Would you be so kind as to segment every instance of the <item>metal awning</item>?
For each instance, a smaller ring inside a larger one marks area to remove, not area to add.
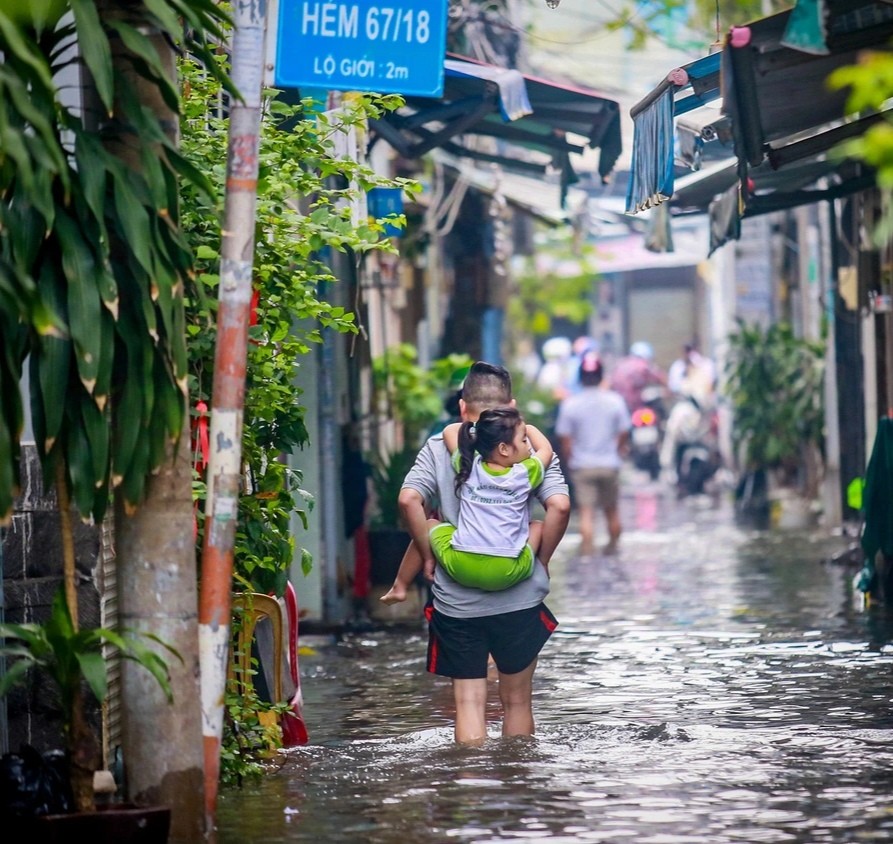
[[[708,213],[710,218],[710,252],[739,236],[741,219],[846,196],[871,187],[875,180],[875,172],[860,163],[848,160],[837,160],[822,156],[798,162],[779,170],[774,169],[768,160],[748,173],[746,190],[741,188],[738,159],[732,158],[678,180],[675,193],[669,204],[673,214]]]
[[[812,153],[821,149],[818,137],[827,135],[824,148],[829,148],[840,139],[842,121],[850,116],[847,90],[833,91],[827,84],[828,77],[837,68],[858,63],[859,53],[865,49],[889,51],[893,30],[893,6],[880,0],[826,0],[827,12],[826,53],[811,53],[785,46],[785,35],[792,14],[791,10],[758,20],[746,26],[731,28],[723,51],[722,78],[723,111],[731,120],[736,155],[744,168],[756,167],[767,158],[777,166],[784,165],[786,151],[809,134]],[[864,131],[865,125],[848,130],[858,134]]]
[[[702,65],[701,95],[686,94],[691,67],[674,69],[660,86],[632,109],[636,128],[627,210],[631,214],[674,196],[674,134],[685,135],[688,162],[698,164],[698,141],[721,140],[735,155],[733,167],[724,173],[731,180],[720,203],[721,190],[710,195],[716,215],[736,218],[723,230],[734,230],[741,218],[862,190],[871,185],[872,172],[851,163],[843,169],[819,161],[842,140],[860,136],[872,125],[893,115],[893,110],[865,117],[849,114],[846,91],[832,91],[827,84],[828,75],[838,67],[856,64],[861,49],[890,50],[893,37],[893,6],[884,0],[824,0],[823,31],[806,38],[796,8],[730,30],[721,53],[708,57],[720,63],[718,75],[713,65]],[[811,167],[824,168],[833,183],[822,192],[804,190],[796,183]],[[722,100],[721,117],[705,117],[706,109],[697,110],[705,96],[715,95],[718,79]],[[794,172],[776,182],[765,194],[752,186],[767,185],[769,172],[795,167]],[[702,182],[693,178],[690,184],[699,184],[701,192],[718,179],[720,168],[712,170]],[[674,210],[691,207],[690,198],[673,203]],[[688,116],[675,121],[682,109],[693,103]],[[692,206],[700,209],[705,193]],[[750,190],[737,190],[740,184],[750,185]]]
[[[563,206],[559,182],[535,178],[497,168],[481,166],[466,158],[457,157],[438,149],[432,151],[431,156],[435,163],[444,166],[459,179],[485,194],[502,196],[509,205],[551,226],[563,224],[570,221],[570,214]],[[571,189],[570,194],[574,196],[575,190]]]
[[[592,90],[554,83],[513,70],[450,55],[445,61],[444,92],[441,98],[407,96],[405,107],[370,122],[373,135],[384,140],[406,158],[417,158],[438,147],[455,156],[499,163],[516,171],[541,174],[550,166],[561,171],[564,189],[574,179],[569,158],[570,153],[583,153],[587,147],[600,149],[599,172],[604,179],[611,172],[622,150],[618,102]],[[473,141],[474,137],[490,138],[492,143],[487,147]]]

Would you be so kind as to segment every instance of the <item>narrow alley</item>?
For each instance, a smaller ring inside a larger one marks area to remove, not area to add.
[[[424,673],[425,630],[420,626],[303,641],[301,667],[310,744],[290,751],[277,774],[220,796],[219,844],[290,842],[487,842],[524,840],[653,844],[752,842],[847,842],[890,839],[893,833],[889,802],[893,764],[890,696],[891,622],[880,608],[861,609],[850,586],[855,569],[831,559],[855,540],[822,531],[755,531],[736,525],[731,497],[674,500],[657,485],[633,478],[624,489],[625,530],[618,556],[577,558],[573,521],[553,563],[550,605],[561,624],[541,656],[535,680],[536,738],[498,738],[498,702],[493,694],[491,738],[482,749],[457,748],[452,741],[449,682]]]

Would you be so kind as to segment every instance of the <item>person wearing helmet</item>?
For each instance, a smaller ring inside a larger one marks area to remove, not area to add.
[[[571,341],[566,337],[553,337],[544,342],[542,349],[544,363],[538,374],[536,383],[539,388],[550,392],[556,399],[560,400],[566,396],[573,349]]]
[[[655,364],[653,350],[650,344],[644,341],[636,341],[630,346],[629,355],[618,360],[610,377],[610,384],[613,389],[622,395],[631,414],[644,405],[643,392],[650,387],[666,388],[666,376],[662,369]]]

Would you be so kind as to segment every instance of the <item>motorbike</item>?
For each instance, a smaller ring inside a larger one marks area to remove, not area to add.
[[[705,443],[700,441],[682,444],[679,450],[677,474],[677,493],[680,497],[700,495],[705,494],[707,482],[715,475],[719,464],[714,450]]]
[[[642,396],[643,404],[631,413],[630,448],[630,456],[633,464],[637,469],[648,472],[651,479],[655,480],[659,477],[661,469],[660,458],[663,418],[662,409],[662,396],[660,391],[645,390]]]
[[[706,485],[719,469],[720,459],[716,441],[717,418],[715,410],[703,408],[693,397],[685,397],[672,411],[668,422],[669,438],[667,445],[675,451],[676,492],[678,497],[702,495],[706,492]],[[685,414],[685,419],[678,426],[675,414]]]

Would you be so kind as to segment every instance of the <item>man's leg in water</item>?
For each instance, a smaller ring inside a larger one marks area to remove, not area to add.
[[[457,743],[473,745],[481,745],[487,737],[485,713],[487,694],[487,678],[478,679],[453,679],[454,698],[456,711],[455,722],[455,739]]]
[[[537,662],[535,658],[529,666],[522,671],[514,674],[499,674],[499,694],[503,707],[504,712],[502,733],[504,736],[531,735],[535,734],[535,725],[532,710],[532,682]]]

